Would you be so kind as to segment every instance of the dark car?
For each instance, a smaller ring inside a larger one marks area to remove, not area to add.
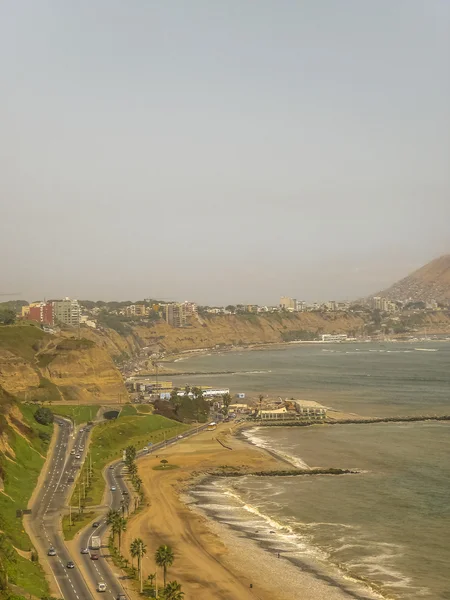
[[[73,569],[75,566],[74,562],[72,561],[68,561],[67,565],[65,566],[69,569]]]
[[[126,596],[124,595],[126,594],[118,594],[116,598],[116,600],[127,600]]]
[[[99,560],[99,555],[96,553],[91,553],[90,555],[90,559],[93,560]]]
[[[128,491],[127,490],[123,490],[122,493],[124,495],[128,495]]]
[[[92,527],[94,528],[98,528],[100,525],[100,523],[98,522],[93,522]]]

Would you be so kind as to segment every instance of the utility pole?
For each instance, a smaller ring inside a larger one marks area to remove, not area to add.
[[[69,523],[71,527],[73,523],[72,522],[71,505],[70,499],[69,502]]]
[[[78,509],[80,515],[81,513],[81,483],[79,480],[78,485],[78,497],[79,503]]]

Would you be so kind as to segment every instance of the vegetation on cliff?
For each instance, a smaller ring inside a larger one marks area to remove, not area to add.
[[[52,425],[40,425],[34,418],[35,407],[18,405],[10,394],[0,387],[0,599],[9,598],[12,591],[25,595],[42,596],[48,593],[48,587],[36,553],[23,527],[22,519],[17,514],[17,510],[26,509],[45,459],[52,432]],[[27,477],[23,476],[26,471]]]

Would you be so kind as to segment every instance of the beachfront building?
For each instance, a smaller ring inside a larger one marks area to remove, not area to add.
[[[286,420],[297,421],[301,420],[316,421],[323,421],[326,417],[326,409],[321,407],[302,407],[301,405],[297,405],[295,410],[289,410],[285,407],[274,409],[260,410],[257,414],[257,419],[266,420]]]
[[[322,342],[343,342],[348,340],[348,335],[346,334],[322,334]]]
[[[296,411],[297,415],[297,418],[312,420],[318,421],[326,419],[327,413],[326,408],[322,407],[304,407],[298,404],[297,405]]]

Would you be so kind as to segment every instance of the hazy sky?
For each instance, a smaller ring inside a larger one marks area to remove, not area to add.
[[[129,299],[152,297],[211,303],[278,303],[280,295],[319,300],[352,298],[376,291],[434,257],[450,251],[450,8],[449,0],[147,0],[2,0],[0,7],[0,293],[21,292],[26,300],[67,295],[80,298]]]

